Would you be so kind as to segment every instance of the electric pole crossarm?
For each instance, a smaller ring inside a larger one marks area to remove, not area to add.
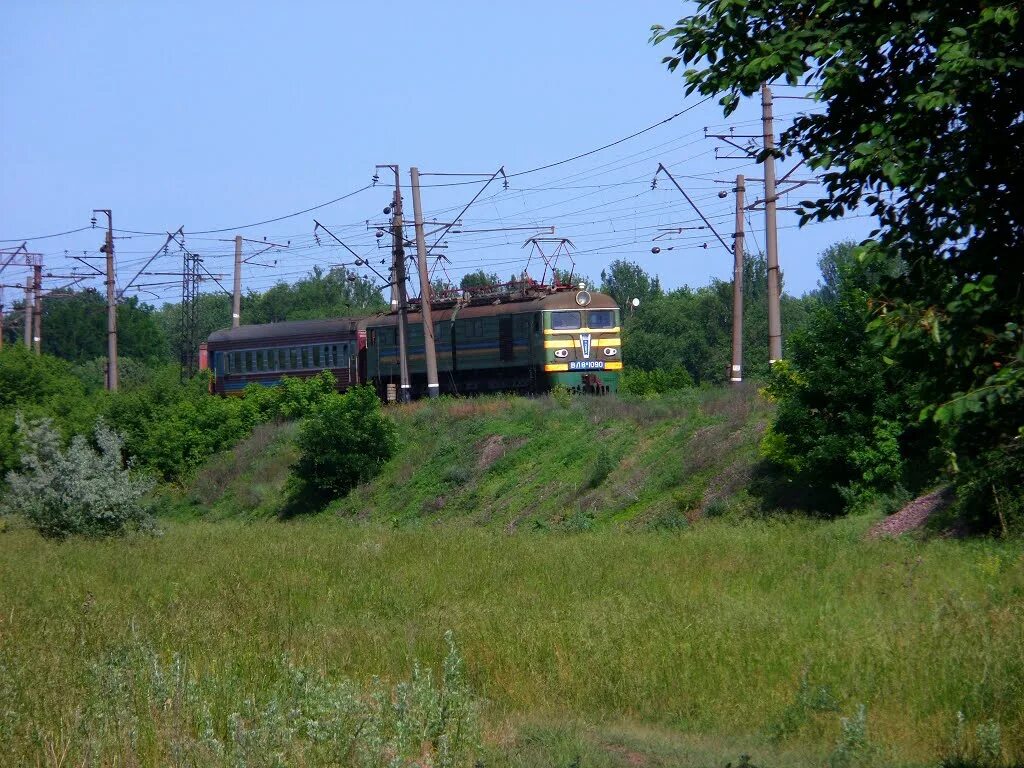
[[[365,266],[379,278],[386,283],[391,283],[390,279],[383,276],[370,264],[369,260],[360,256],[345,243],[338,238],[332,231],[314,219],[314,231],[318,228],[325,232],[340,245],[356,258],[356,266]]]
[[[506,176],[503,166],[492,174],[488,180],[466,205],[455,218],[455,221],[459,221],[465,213],[480,196],[494,179],[499,175]],[[426,249],[425,253],[419,254],[424,260],[431,250],[438,245],[448,231],[454,225],[448,225],[437,239],[433,245]]]
[[[663,171],[691,206],[704,222],[707,227],[711,230],[726,251],[732,255],[733,251],[727,244],[711,223],[690,197],[680,185],[665,166],[660,162],[656,174]]]
[[[144,264],[126,285],[119,290],[118,294],[118,298],[123,297],[124,293],[133,285],[136,279],[143,274],[148,267],[170,242],[178,235],[183,235],[183,224],[174,234],[168,233],[164,244],[162,244]]]

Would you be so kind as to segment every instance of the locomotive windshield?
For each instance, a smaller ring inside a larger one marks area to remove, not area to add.
[[[551,328],[554,330],[575,330],[581,327],[581,311],[561,311],[552,313],[551,320]]]
[[[590,310],[588,313],[588,327],[595,329],[605,329],[614,327],[614,310]]]

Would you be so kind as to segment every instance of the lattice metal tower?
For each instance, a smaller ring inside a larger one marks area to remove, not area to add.
[[[198,254],[194,254],[183,248],[182,292],[181,311],[181,374],[183,378],[190,378],[197,373],[198,342],[198,307],[201,258]]]

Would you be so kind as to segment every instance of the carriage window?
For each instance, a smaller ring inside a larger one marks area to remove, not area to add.
[[[581,328],[581,312],[577,311],[552,312],[551,319],[551,328],[554,330],[573,330]]]
[[[322,346],[317,345],[312,348],[313,361],[313,366],[318,368],[322,367],[322,363],[324,362],[322,358]]]
[[[331,356],[335,366],[341,366],[342,362],[338,352],[338,345],[331,345]]]
[[[300,361],[299,354],[300,350],[297,348],[290,348],[290,368],[294,370],[300,368]]]
[[[242,371],[241,359],[242,355],[240,352],[232,352],[230,356],[230,364],[232,372],[237,373]]]
[[[614,327],[614,310],[590,310],[588,313],[588,327],[596,329],[604,329]]]
[[[268,362],[267,358],[269,354],[267,350],[262,350],[257,353],[258,357],[258,363],[260,371],[264,371],[268,370]]]

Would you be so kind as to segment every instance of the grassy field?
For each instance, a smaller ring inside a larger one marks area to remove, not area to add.
[[[1024,556],[1020,543],[862,540],[863,518],[832,523],[704,520],[678,531],[505,532],[506,526],[389,526],[324,517],[288,522],[171,522],[156,539],[50,542],[20,528],[0,534],[0,765],[386,765],[428,755],[443,765],[445,749],[459,761],[479,758],[485,766],[736,766],[745,753],[756,766],[933,765],[960,752],[981,765],[1024,759]],[[464,676],[444,640],[450,629],[463,659]]]

